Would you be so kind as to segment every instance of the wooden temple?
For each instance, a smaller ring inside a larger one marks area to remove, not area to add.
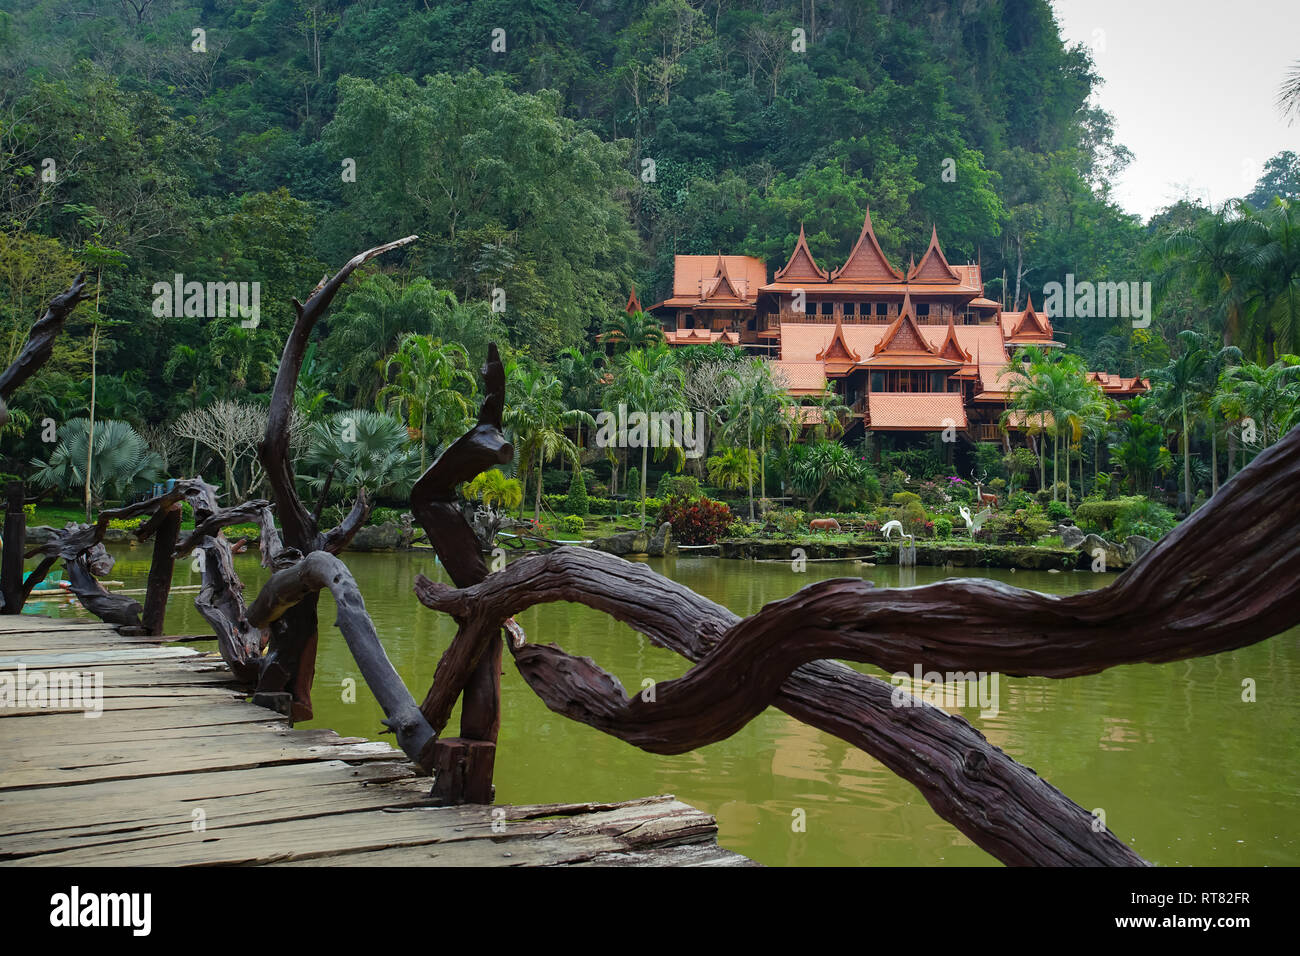
[[[723,344],[737,346],[769,360],[787,382],[791,396],[810,399],[824,394],[829,384],[853,413],[845,438],[859,438],[863,432],[940,432],[953,427],[968,440],[1004,441],[1000,419],[1008,404],[1013,383],[1006,367],[1021,346],[1060,349],[1049,317],[1029,302],[1021,312],[1004,312],[998,302],[986,297],[979,264],[949,264],[934,228],[924,255],[905,270],[894,266],[879,245],[868,210],[858,239],[845,263],[831,272],[816,263],[802,229],[787,263],[768,281],[764,260],[746,256],[676,256],[673,294],[648,310],[664,323],[666,341],[672,346]],[[1104,393],[1118,401],[1142,393],[1149,387],[1142,379],[1091,372]]]

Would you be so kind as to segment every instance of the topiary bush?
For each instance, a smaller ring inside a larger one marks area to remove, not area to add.
[[[1049,501],[1045,507],[1046,517],[1059,521],[1071,518],[1070,510],[1066,502],[1059,501]]]
[[[628,470],[624,486],[624,491],[628,498],[639,501],[641,496],[641,476],[638,468],[633,467]]]
[[[934,519],[933,525],[936,536],[940,539],[947,539],[951,538],[953,531],[953,523],[948,517],[941,516]]]
[[[566,499],[564,510],[575,516],[584,516],[590,513],[590,503],[586,488],[585,478],[583,469],[576,469],[573,473]]]
[[[692,500],[699,498],[703,493],[697,478],[689,475],[673,475],[666,472],[661,478],[656,488],[655,497],[661,500],[665,500],[675,497],[683,499]]]

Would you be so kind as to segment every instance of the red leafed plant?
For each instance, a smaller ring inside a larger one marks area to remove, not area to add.
[[[657,520],[671,522],[673,538],[683,544],[694,545],[714,543],[725,534],[733,519],[730,508],[724,503],[704,497],[690,499],[673,496],[662,507]]]

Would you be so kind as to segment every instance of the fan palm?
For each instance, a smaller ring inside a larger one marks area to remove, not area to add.
[[[78,417],[60,426],[58,438],[48,461],[33,459],[31,464],[34,469],[31,480],[38,487],[68,492],[86,486],[86,466],[89,457],[91,505],[97,508],[109,497],[124,497],[147,488],[162,477],[162,459],[149,448],[144,439],[126,422],[111,419],[95,421],[93,444],[88,456],[89,420]]]

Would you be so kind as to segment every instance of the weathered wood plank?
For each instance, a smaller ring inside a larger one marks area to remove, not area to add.
[[[247,702],[248,689],[233,687],[229,672],[215,655],[123,638],[109,628],[59,623],[0,631],[0,673],[37,669],[93,671],[103,679],[103,714],[87,720],[82,709],[0,709],[0,814],[0,859],[7,865],[205,865],[227,863],[282,863],[388,865],[546,865],[561,864],[658,865],[730,865],[747,860],[717,848],[714,819],[667,796],[622,802],[503,807],[477,805],[431,809],[430,784],[388,743],[340,736],[329,730],[292,730],[282,716]],[[21,649],[5,643],[10,634]]]
[[[36,860],[42,865],[158,865],[267,864],[311,860],[335,864],[358,852],[393,854],[398,847],[402,865],[513,865],[515,847],[525,865],[542,865],[588,859],[602,852],[639,849],[660,842],[683,843],[710,840],[717,829],[711,817],[682,803],[674,801],[595,812],[577,817],[509,820],[510,807],[466,806],[451,808],[363,811],[297,820],[158,836],[116,845],[81,848],[40,855]],[[494,832],[492,810],[505,810],[504,830]],[[13,865],[31,865],[32,857],[12,861]]]

